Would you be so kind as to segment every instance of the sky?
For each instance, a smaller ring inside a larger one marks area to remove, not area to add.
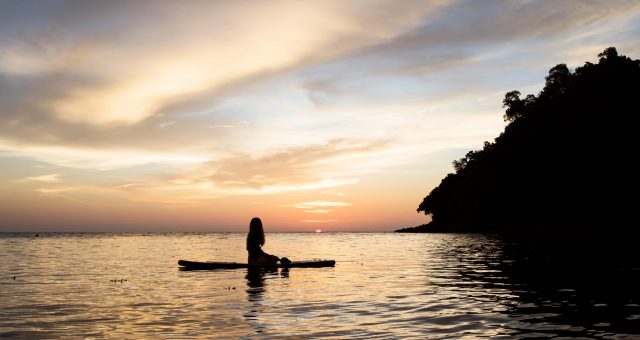
[[[420,202],[453,169],[452,161],[492,140],[504,129],[502,99],[507,91],[538,94],[549,69],[560,62],[576,68],[586,61],[597,62],[597,54],[611,45],[634,60],[640,57],[640,1],[487,1],[394,1],[390,0],[338,1],[7,1],[0,1],[0,231],[247,231],[250,218],[260,216],[267,231],[386,231],[428,223],[429,217],[415,212]]]

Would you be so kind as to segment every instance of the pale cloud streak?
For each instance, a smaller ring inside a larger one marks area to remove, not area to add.
[[[43,194],[53,194],[53,195],[71,192],[82,191],[80,190],[85,190],[88,188],[68,187],[57,187],[55,188],[39,188],[35,190],[37,192]]]
[[[342,173],[341,169],[350,167],[350,159],[365,154],[373,155],[389,147],[389,142],[384,141],[364,142],[349,140],[332,140],[322,144],[293,147],[259,156],[239,155],[210,162],[207,166],[211,168],[212,174],[208,176],[208,180],[212,181],[216,187],[230,189],[234,188],[260,190],[267,188],[293,189],[297,186],[302,188],[311,189],[315,186],[322,188],[337,186],[354,182],[353,177],[359,174],[351,171]]]
[[[61,167],[105,171],[149,164],[154,164],[188,165],[200,163],[206,160],[206,157],[190,154],[165,153],[123,149],[101,150],[82,148],[59,147],[54,145],[50,146],[22,146],[18,145],[7,151],[7,154],[16,156],[21,155],[29,155],[32,159]],[[0,147],[2,146],[0,139]]]
[[[292,205],[296,208],[301,209],[306,209],[318,207],[346,207],[351,205],[351,204],[347,202],[335,201],[324,201],[318,200],[316,201],[312,201],[299,203]]]
[[[61,181],[59,177],[60,177],[60,174],[50,174],[48,175],[34,176],[26,177],[23,179],[19,181],[23,182],[27,182],[46,183],[56,183]]]
[[[332,220],[318,220],[306,219],[308,220],[304,220],[301,222],[308,223],[325,223],[335,222],[339,221],[334,219]]]
[[[327,209],[314,209],[310,210],[304,210],[305,213],[320,214],[327,214],[333,212],[333,210]]]

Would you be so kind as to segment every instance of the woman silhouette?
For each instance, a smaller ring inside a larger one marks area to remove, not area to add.
[[[280,259],[279,257],[265,253],[261,248],[265,242],[265,237],[262,223],[260,219],[255,216],[250,222],[250,229],[247,237],[246,246],[248,253],[248,264],[276,264]]]

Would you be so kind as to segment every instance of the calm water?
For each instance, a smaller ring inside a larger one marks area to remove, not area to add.
[[[336,268],[305,269],[299,268],[250,275],[246,270],[179,271],[177,259],[232,261],[245,262],[244,234],[227,234],[39,234],[0,234],[0,337],[38,338],[101,337],[118,338],[267,337],[408,338],[518,338],[535,337],[640,338],[640,266],[636,249],[619,256],[619,249],[556,246],[532,247],[486,236],[439,234],[348,233],[306,234],[267,234],[266,251],[294,259],[334,258],[337,262]]]

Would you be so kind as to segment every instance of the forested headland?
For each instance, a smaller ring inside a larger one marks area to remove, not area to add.
[[[468,152],[465,157],[453,162],[455,172],[449,174],[421,202],[417,210],[431,216],[432,221],[426,225],[398,230],[406,232],[491,232],[517,234],[532,232],[577,233],[606,231],[611,232],[632,232],[637,230],[636,216],[638,197],[638,159],[640,132],[638,122],[640,94],[640,61],[619,55],[613,46],[600,53],[598,64],[586,62],[583,66],[571,69],[564,64],[559,64],[550,69],[543,90],[536,95],[530,94],[524,96],[518,91],[509,91],[504,98],[504,119],[507,124],[503,132],[492,142],[485,142],[482,150]]]

